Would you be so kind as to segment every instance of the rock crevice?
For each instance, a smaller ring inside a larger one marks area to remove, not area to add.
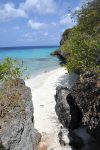
[[[96,75],[92,73],[88,72],[87,72],[81,76],[79,81],[78,79],[75,84],[69,89],[68,90],[67,84],[62,85],[56,88],[56,93],[55,97],[56,103],[55,109],[59,119],[63,126],[63,127],[68,129],[69,131],[69,136],[71,140],[69,143],[71,146],[77,149],[77,145],[81,144],[80,145],[80,149],[83,148],[82,150],[99,150],[99,148],[98,146],[100,142],[100,81]],[[85,136],[81,136],[86,134],[87,140],[85,140]],[[75,142],[75,138],[77,139]],[[92,148],[91,146],[92,144]]]

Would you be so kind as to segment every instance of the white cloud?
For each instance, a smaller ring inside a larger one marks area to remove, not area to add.
[[[9,20],[15,18],[22,17],[26,18],[27,16],[27,15],[24,10],[23,10],[19,8],[15,8],[15,5],[12,3],[5,3],[7,4],[0,5],[0,21],[4,21]]]
[[[1,4],[0,2],[0,21],[6,21],[16,18],[20,17],[24,18],[28,16],[28,13],[34,11],[32,12],[36,11],[34,12],[45,14],[52,13],[56,12],[57,4],[54,0],[26,0],[22,3],[23,2],[20,2],[18,7],[16,9],[16,5],[15,7],[14,3],[7,3]]]
[[[42,29],[46,27],[46,24],[42,22],[36,22],[32,20],[29,20],[28,22],[28,26],[33,29],[36,30]]]
[[[6,21],[16,18],[24,18],[28,17],[31,12],[36,12],[38,14],[47,14],[58,13],[59,8],[58,7],[58,3],[54,0],[24,0],[24,2],[20,2],[19,5],[20,6],[17,6],[13,3],[12,2],[0,3],[0,21]]]
[[[26,0],[26,1],[20,4],[20,7],[25,10],[28,11],[29,10],[30,11],[31,10],[36,11],[42,13],[52,13],[56,11],[56,8],[57,6],[54,0]]]

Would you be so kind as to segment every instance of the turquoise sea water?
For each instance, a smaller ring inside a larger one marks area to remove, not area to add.
[[[0,61],[3,61],[1,60],[7,57],[16,58],[19,62],[23,62],[24,67],[27,68],[27,72],[30,76],[34,76],[42,72],[48,71],[56,68],[59,66],[59,60],[55,57],[54,57],[49,54],[58,48],[59,47],[21,47],[17,48],[6,48],[0,49]]]

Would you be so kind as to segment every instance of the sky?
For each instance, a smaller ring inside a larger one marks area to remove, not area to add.
[[[65,29],[73,27],[76,23],[74,19],[72,19],[71,15],[75,10],[79,10],[84,0],[0,0],[0,47],[21,46],[31,46],[52,45],[59,45],[59,42],[62,34]]]

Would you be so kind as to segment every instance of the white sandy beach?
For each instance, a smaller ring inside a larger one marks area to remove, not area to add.
[[[26,85],[30,87],[32,92],[32,96],[34,108],[34,115],[35,123],[35,127],[42,135],[42,144],[46,145],[47,149],[48,150],[52,150],[50,149],[57,150],[61,150],[61,148],[58,141],[58,135],[59,129],[61,125],[58,120],[57,116],[55,112],[55,101],[54,96],[56,92],[56,88],[59,83],[59,81],[63,75],[67,72],[64,68],[60,67],[59,68],[48,72],[42,73],[34,78],[32,78],[26,81]],[[68,150],[70,149],[69,147]],[[46,150],[46,148],[44,149]]]

